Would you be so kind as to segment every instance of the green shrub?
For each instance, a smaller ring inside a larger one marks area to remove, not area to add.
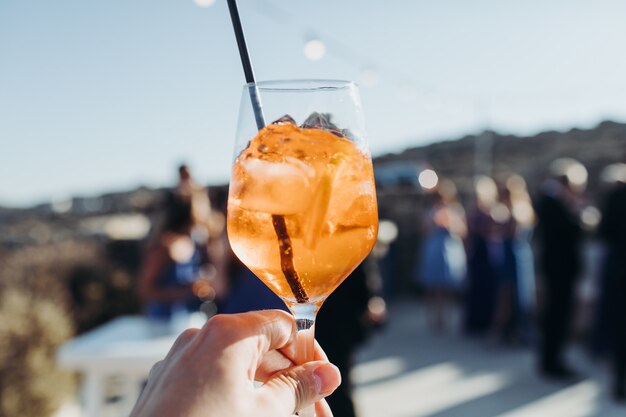
[[[58,347],[72,335],[72,327],[68,316],[64,309],[52,300],[15,288],[5,289],[0,295],[0,365],[0,415],[4,417],[42,417],[49,416],[56,411],[72,390],[72,380],[69,374],[59,371],[55,364],[55,357]]]
[[[59,346],[77,333],[89,330],[119,315],[137,313],[139,306],[130,274],[107,259],[103,245],[96,241],[68,241],[50,245],[30,246],[0,253],[0,417],[49,417],[73,393],[72,377],[56,369],[56,353]]]

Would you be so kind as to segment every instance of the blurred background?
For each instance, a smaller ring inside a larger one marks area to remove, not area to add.
[[[421,1],[240,0],[239,7],[257,79],[326,78],[356,80],[360,85],[376,179],[381,225],[376,250],[347,282],[361,282],[363,294],[363,304],[349,303],[360,331],[336,350],[351,381],[334,407],[336,416],[621,416],[626,412],[626,292],[624,187],[626,183],[626,57],[623,53],[625,3],[614,1]],[[0,3],[0,410],[1,416],[127,416],[153,357],[177,330],[201,316],[282,305],[233,257],[224,234],[225,207],[243,75],[225,0],[133,1],[4,1]],[[154,284],[172,242],[182,242],[182,260],[176,260],[176,291]],[[128,377],[128,362],[137,365]]]

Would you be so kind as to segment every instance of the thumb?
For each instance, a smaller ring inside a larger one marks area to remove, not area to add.
[[[273,405],[276,415],[283,416],[292,415],[296,412],[311,405],[332,393],[341,384],[341,377],[338,368],[328,362],[316,361],[293,367],[276,374],[260,388],[259,393],[264,400]]]

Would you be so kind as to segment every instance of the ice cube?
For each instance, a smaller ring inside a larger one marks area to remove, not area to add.
[[[285,115],[271,123],[274,125],[282,125],[289,124],[296,125],[296,121],[289,115]]]
[[[344,137],[354,142],[356,142],[356,137],[352,131],[348,129],[344,129],[340,131],[342,133],[341,137]]]
[[[300,127],[303,128],[312,128],[324,130],[334,134],[339,137],[344,137],[344,134],[342,130],[338,128],[335,124],[331,122],[332,116],[330,113],[324,113],[312,112],[307,118]]]
[[[343,154],[339,153],[332,157],[326,165],[324,172],[315,190],[310,207],[310,212],[309,221],[305,228],[304,240],[305,246],[311,250],[315,249],[323,228],[326,219],[333,188],[333,184],[337,175],[340,170],[345,157]]]
[[[311,182],[315,175],[315,169],[294,157],[286,157],[281,161],[270,161],[253,158],[244,159],[238,162],[245,172],[247,179],[241,193],[241,207],[248,210],[284,215],[298,213],[306,210],[312,198]]]
[[[366,227],[370,226],[375,222],[376,216],[376,209],[375,211],[376,204],[375,197],[371,194],[363,194],[354,199],[345,211],[342,213],[342,217],[340,221],[340,225],[345,228],[360,227]]]
[[[373,181],[361,178],[362,174],[356,175],[346,168],[341,177],[336,179],[335,187],[339,191],[333,196],[334,200],[328,205],[332,208],[328,214],[331,227],[331,231],[339,229],[349,229],[357,227],[367,227],[371,225],[375,218],[376,214],[376,204],[375,189]]]

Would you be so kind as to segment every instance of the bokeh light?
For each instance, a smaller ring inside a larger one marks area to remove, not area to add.
[[[197,6],[202,7],[208,7],[212,6],[215,2],[217,0],[194,0],[194,2]]]
[[[474,183],[477,201],[484,206],[490,206],[496,202],[498,198],[498,192],[497,187],[493,179],[487,176],[477,176]]]
[[[618,182],[626,183],[626,163],[615,163],[609,165],[603,169],[600,175],[601,181],[607,184],[612,184]]]
[[[379,222],[378,235],[378,240],[384,244],[388,244],[392,242],[397,238],[398,234],[398,228],[396,224],[392,221],[388,220],[382,220]]]
[[[580,216],[582,222],[586,229],[591,230],[595,229],[599,224],[602,217],[601,213],[597,207],[589,206],[584,208]]]
[[[568,177],[573,184],[577,186],[583,186],[587,183],[588,173],[585,167],[581,164],[574,164],[568,169],[567,174]]]
[[[566,177],[571,187],[581,193],[586,187],[588,176],[588,172],[584,165],[583,165],[578,161],[572,158],[558,158],[551,163],[550,168],[551,174],[555,177]]]
[[[426,169],[421,171],[418,177],[418,181],[421,187],[430,190],[434,189],[437,185],[439,181],[438,176],[434,170],[430,169]]]
[[[321,60],[319,59],[323,58],[326,52],[326,46],[321,40],[317,39],[311,39],[306,42],[304,46],[304,54],[307,59],[314,61]]]

